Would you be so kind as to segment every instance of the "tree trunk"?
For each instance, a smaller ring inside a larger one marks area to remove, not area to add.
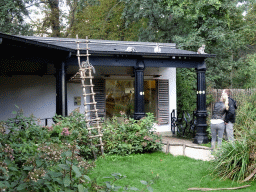
[[[50,7],[51,13],[50,18],[50,22],[52,31],[52,35],[50,36],[55,37],[60,37],[60,20],[59,22],[60,15],[59,4],[59,0],[48,0],[48,3]]]

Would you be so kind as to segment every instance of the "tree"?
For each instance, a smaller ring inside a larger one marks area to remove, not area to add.
[[[30,29],[29,25],[24,22],[24,16],[28,16],[29,14],[26,5],[30,3],[34,0],[12,0],[14,1],[6,0],[1,0],[0,3],[0,30],[1,32],[15,35],[19,34],[22,35],[27,35],[32,34],[32,30]]]
[[[103,0],[97,2],[91,3],[87,3],[83,8],[83,10],[77,13],[73,28],[71,33],[73,37],[77,34],[82,38],[85,38],[85,36],[89,36],[89,38],[97,39],[120,40],[137,40],[137,34],[140,27],[140,23],[138,21],[137,23],[133,22],[133,25],[128,28],[125,25],[126,20],[122,17],[124,5],[121,1],[117,0]]]
[[[44,35],[46,34],[53,37],[60,37],[61,35],[60,31],[61,29],[61,20],[60,22],[61,16],[61,11],[59,7],[60,0],[34,0],[34,5],[38,7],[37,8],[41,10],[40,13],[36,13],[43,15],[42,21],[41,19],[33,20],[32,19],[31,24],[35,30],[35,34],[40,35]]]

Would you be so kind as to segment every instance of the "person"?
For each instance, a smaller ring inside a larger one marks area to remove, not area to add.
[[[211,147],[213,151],[215,148],[217,136],[218,138],[218,148],[220,148],[222,143],[222,140],[224,132],[225,127],[224,120],[226,115],[226,111],[227,111],[229,106],[227,104],[228,97],[224,97],[226,96],[223,94],[218,102],[215,103],[211,120],[211,132],[212,134]]]
[[[235,110],[237,109],[237,105],[235,100],[230,97],[231,92],[230,89],[225,89],[223,92],[223,94],[227,94],[228,98],[228,104],[229,108],[226,112],[225,120],[225,124],[226,128],[225,131],[227,138],[228,141],[233,141],[234,139],[234,133],[233,129],[235,121],[236,114]]]

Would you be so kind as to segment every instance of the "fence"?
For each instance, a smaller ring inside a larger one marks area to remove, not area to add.
[[[237,101],[238,106],[239,105],[241,101],[242,100],[238,98],[242,96],[240,95],[251,95],[251,94],[256,92],[256,91],[255,87],[254,89],[230,89],[231,93],[230,92],[230,97]],[[208,92],[207,94],[212,96],[213,97],[209,107],[212,113],[213,107],[215,102],[219,101],[219,100],[224,89],[213,89],[209,91]]]

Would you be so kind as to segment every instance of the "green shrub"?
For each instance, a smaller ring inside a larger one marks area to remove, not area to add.
[[[131,118],[127,118],[123,113],[123,122],[118,121],[116,117],[115,117],[108,121],[103,124],[103,135],[104,149],[105,153],[111,154],[128,155],[132,153],[141,153],[157,151],[162,149],[161,136],[157,133],[155,131],[153,127],[155,122],[154,117],[152,113],[147,113],[146,117],[143,118],[137,121]]]
[[[81,155],[81,149],[79,146],[82,139],[80,138],[87,138],[87,131],[84,127],[84,119],[77,113],[76,113],[66,118],[57,117],[59,118],[53,126],[42,127],[37,124],[37,120],[33,116],[29,117],[24,117],[22,112],[18,112],[15,118],[12,118],[0,124],[0,189],[7,189],[7,191],[59,191],[85,189],[90,187],[89,178],[85,175],[93,165],[93,164],[87,162]],[[82,144],[87,141],[83,140]]]
[[[16,117],[0,123],[0,190],[6,189],[8,191],[95,191],[98,189],[104,189],[101,191],[112,191],[116,189],[106,183],[105,187],[99,186],[95,183],[86,175],[90,169],[94,164],[85,160],[85,158],[92,158],[92,153],[89,143],[94,141],[89,140],[88,136],[88,132],[84,115],[76,111],[72,112],[68,117],[57,116],[54,118],[55,124],[51,126],[46,126],[42,127],[37,124],[37,120],[33,116],[29,117],[25,117],[21,111],[16,113]],[[154,134],[152,129],[154,121],[152,114],[148,114],[148,116],[138,121],[131,119],[126,119],[126,122],[122,124],[115,123],[109,124],[114,127],[105,130],[107,140],[104,140],[113,148],[108,148],[110,153],[114,153],[124,155],[136,152],[148,152],[160,149],[160,136]],[[114,130],[118,130],[111,135],[117,136],[113,141],[109,133]],[[144,142],[143,146],[140,142]]]
[[[55,116],[54,121],[57,123],[51,127],[45,127],[50,130],[51,134],[51,137],[56,139],[57,140],[64,140],[62,139],[69,141],[69,142],[76,141],[78,145],[80,148],[80,155],[84,157],[85,159],[89,159],[93,158],[92,154],[92,150],[90,146],[91,141],[88,136],[88,131],[85,119],[84,114],[79,113],[79,111],[75,110],[67,117],[59,116]],[[94,142],[96,142],[95,139]]]

